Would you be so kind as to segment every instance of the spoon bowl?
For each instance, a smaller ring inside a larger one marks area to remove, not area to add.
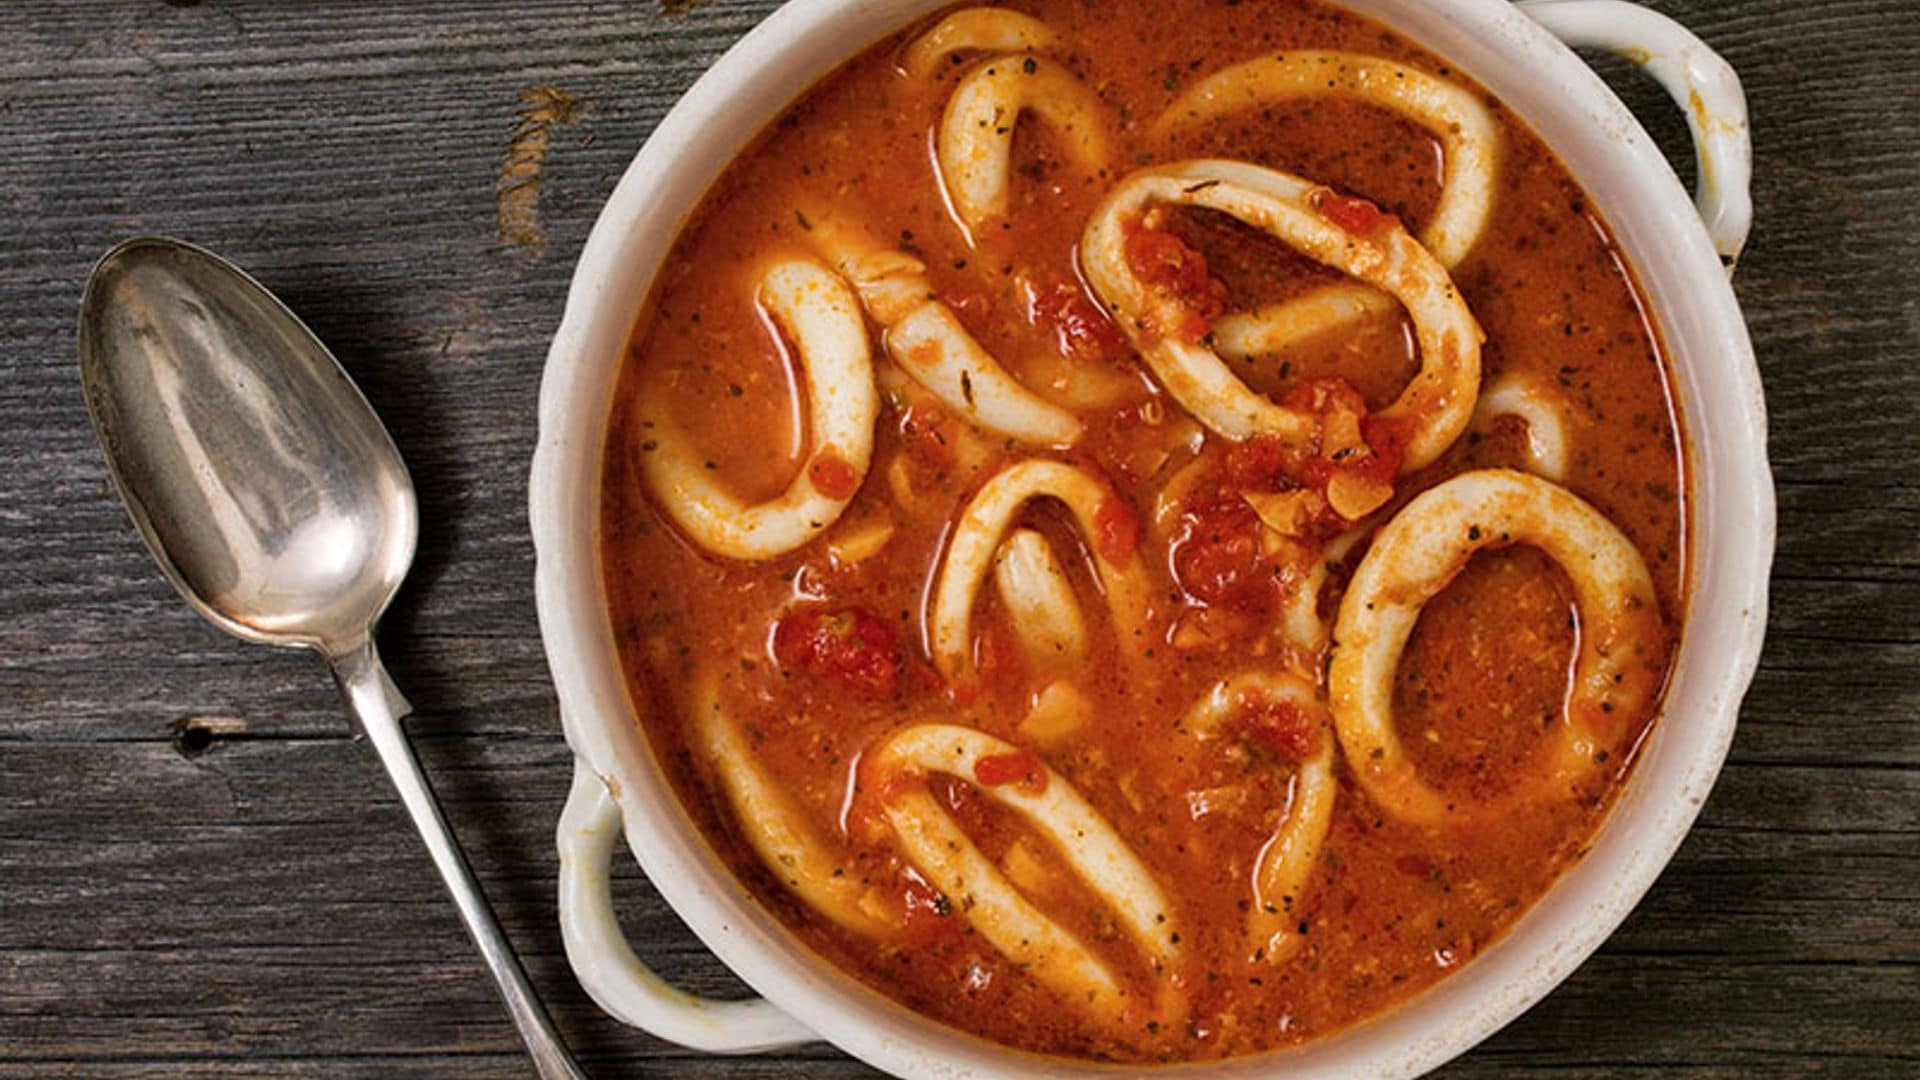
[[[338,650],[366,632],[388,605],[413,558],[419,522],[411,483],[395,444],[327,347],[279,300],[234,265],[190,244],[140,237],[115,246],[95,267],[82,298],[79,343],[81,373],[97,437],[137,527],[172,582],[201,614],[229,632],[254,642]]]

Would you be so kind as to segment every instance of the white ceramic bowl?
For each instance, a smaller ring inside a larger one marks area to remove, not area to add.
[[[1685,424],[1689,472],[1689,598],[1679,654],[1663,712],[1624,791],[1591,850],[1491,948],[1410,1002],[1334,1036],[1276,1054],[1185,1068],[1215,1076],[1408,1076],[1432,1068],[1489,1035],[1551,990],[1610,934],[1663,868],[1697,814],[1721,765],[1760,648],[1775,524],[1762,395],[1750,344],[1725,271],[1747,233],[1749,154],[1744,100],[1732,70],[1674,22],[1619,0],[1341,0],[1444,57],[1511,106],[1559,154],[1607,220],[1639,276],[1667,344]],[[746,1052],[823,1038],[878,1067],[903,1075],[1053,1077],[1114,1072],[1110,1068],[1016,1053],[910,1012],[847,976],[795,941],[718,861],[672,794],[637,722],[613,640],[599,562],[599,483],[609,404],[628,334],[662,257],[713,178],[767,121],[838,63],[945,2],[941,0],[794,0],[746,36],[688,91],[639,152],[607,203],[582,252],[542,384],[530,497],[540,621],[568,740],[578,759],[574,788],[560,825],[562,923],[570,959],[585,988],[614,1016],[677,1043],[716,1052]],[[763,999],[716,1004],[677,992],[650,974],[621,938],[607,891],[608,861],[621,830],[656,888],[702,940]],[[1625,107],[1564,42],[1611,49],[1646,67],[1689,113],[1703,180],[1698,206]]]

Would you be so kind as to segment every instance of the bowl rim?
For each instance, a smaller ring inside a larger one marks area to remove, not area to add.
[[[1760,381],[1746,327],[1717,255],[1679,179],[1626,107],[1570,49],[1502,0],[1333,0],[1410,38],[1476,79],[1542,136],[1591,196],[1625,252],[1660,328],[1682,424],[1688,484],[1686,609],[1674,676],[1641,758],[1588,852],[1472,963],[1387,1011],[1294,1049],[1162,1069],[1228,1075],[1410,1075],[1437,1065],[1489,1036],[1556,986],[1611,934],[1665,866],[1700,809],[1726,755],[1764,633],[1775,516]],[[599,484],[610,390],[631,324],[669,245],[714,178],[764,124],[839,63],[920,16],[950,5],[940,0],[792,0],[753,28],[680,97],[627,167],[585,241],[543,374],[529,493],[539,622],[569,745],[615,792],[630,849],[660,893],[707,947],[744,981],[828,1041],[877,1067],[901,1074],[1062,1076],[1114,1072],[1107,1066],[1018,1052],[910,1012],[813,953],[752,898],[719,860],[674,794],[642,733],[612,643],[599,559]],[[1543,128],[1540,116],[1585,132],[1578,151],[1594,163],[1586,173]],[[1601,199],[1590,172],[1621,192]],[[641,266],[638,289],[614,287]]]

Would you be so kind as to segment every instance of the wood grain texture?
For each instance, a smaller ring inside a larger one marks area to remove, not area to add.
[[[590,1004],[565,969],[555,922],[552,829],[569,773],[535,623],[524,510],[536,388],[575,253],[617,174],[675,97],[771,4],[727,0],[672,16],[656,5],[488,0],[428,4],[96,2],[0,6],[0,217],[8,236],[0,269],[0,794],[0,1076],[525,1076],[514,1036],[372,755],[350,741],[330,685],[310,657],[246,648],[201,625],[161,581],[107,489],[76,384],[73,332],[80,282],[101,250],[133,232],[171,233],[212,246],[258,274],[331,343],[391,426],[420,486],[422,556],[382,636],[398,680],[415,703],[421,755],[491,898],[566,1033],[598,1076],[852,1077],[871,1074],[825,1046],[742,1060],[693,1055],[615,1025]],[[1661,0],[1743,73],[1755,121],[1757,230],[1736,278],[1766,381],[1782,523],[1768,646],[1723,779],[1672,866],[1624,927],[1554,995],[1446,1071],[1446,1075],[1920,1075],[1920,436],[1920,211],[1920,23],[1907,0]],[[545,246],[500,242],[495,190],[530,88],[563,89],[583,111],[546,132],[535,218]],[[641,953],[690,990],[743,993],[630,867],[616,885]],[[1603,69],[1686,170],[1684,129],[1659,92],[1614,61]],[[223,732],[197,755],[175,742],[176,727],[210,717]]]

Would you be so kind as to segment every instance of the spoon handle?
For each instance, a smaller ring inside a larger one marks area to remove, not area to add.
[[[468,930],[495,981],[542,1080],[586,1080],[550,1022],[511,947],[480,890],[426,780],[400,722],[411,709],[389,677],[369,639],[329,656],[334,673],[358,726],[376,750],[458,908]]]

